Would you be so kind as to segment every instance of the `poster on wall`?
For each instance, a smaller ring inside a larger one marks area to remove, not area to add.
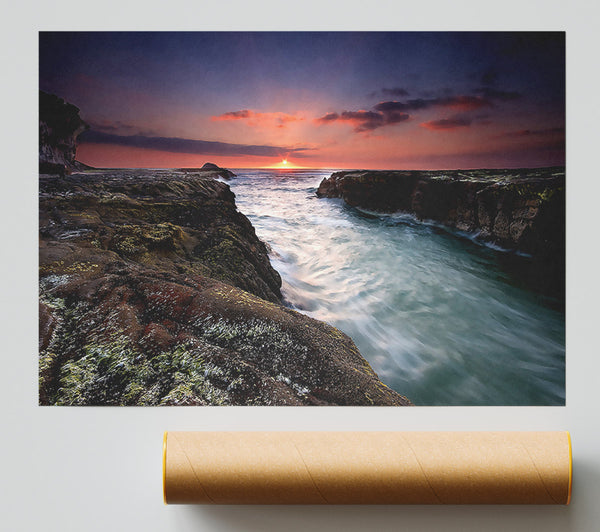
[[[350,406],[565,405],[565,33],[555,32],[39,32],[39,405],[343,405]]]

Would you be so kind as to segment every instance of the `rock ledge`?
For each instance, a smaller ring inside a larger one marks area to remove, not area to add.
[[[281,306],[280,277],[270,265],[266,249],[246,217],[237,211],[233,195],[227,184],[203,175],[120,170],[40,177],[40,404],[89,405],[410,405],[409,401],[383,384],[348,336],[333,327]]]

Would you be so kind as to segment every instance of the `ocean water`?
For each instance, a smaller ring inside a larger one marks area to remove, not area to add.
[[[284,297],[287,305],[314,318],[328,322],[350,336],[383,382],[419,405],[561,405],[565,399],[565,317],[559,306],[521,286],[501,265],[504,252],[477,243],[467,237],[418,221],[407,215],[374,215],[347,206],[341,199],[317,199],[315,192],[322,179],[335,170],[234,170],[238,176],[229,182],[239,209],[250,219],[258,235],[270,248],[271,263],[282,276]]]

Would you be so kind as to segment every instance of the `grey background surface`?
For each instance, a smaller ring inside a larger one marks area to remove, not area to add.
[[[344,2],[260,3],[220,2],[216,6],[190,2],[146,3],[108,0],[90,7],[81,2],[55,2],[39,6],[27,1],[3,10],[1,39],[3,120],[0,128],[3,170],[0,198],[2,257],[0,406],[2,424],[0,476],[0,529],[10,531],[251,531],[384,530],[455,531],[593,531],[600,530],[600,425],[597,402],[600,364],[597,213],[599,209],[598,132],[599,123],[597,10],[582,1],[508,1],[497,3],[470,1],[402,3],[373,1],[354,5]],[[275,30],[321,29],[338,30],[567,30],[568,152],[567,407],[447,408],[270,408],[230,407],[192,408],[38,408],[37,404],[37,34],[38,30],[166,30]],[[163,505],[161,487],[161,451],[163,430],[571,430],[574,452],[573,503],[568,507],[464,506],[376,506],[188,507]]]

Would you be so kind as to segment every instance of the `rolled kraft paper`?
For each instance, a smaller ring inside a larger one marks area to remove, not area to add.
[[[166,503],[223,504],[569,504],[571,488],[571,455],[570,438],[568,432],[167,432],[164,441],[163,464],[164,497]]]

